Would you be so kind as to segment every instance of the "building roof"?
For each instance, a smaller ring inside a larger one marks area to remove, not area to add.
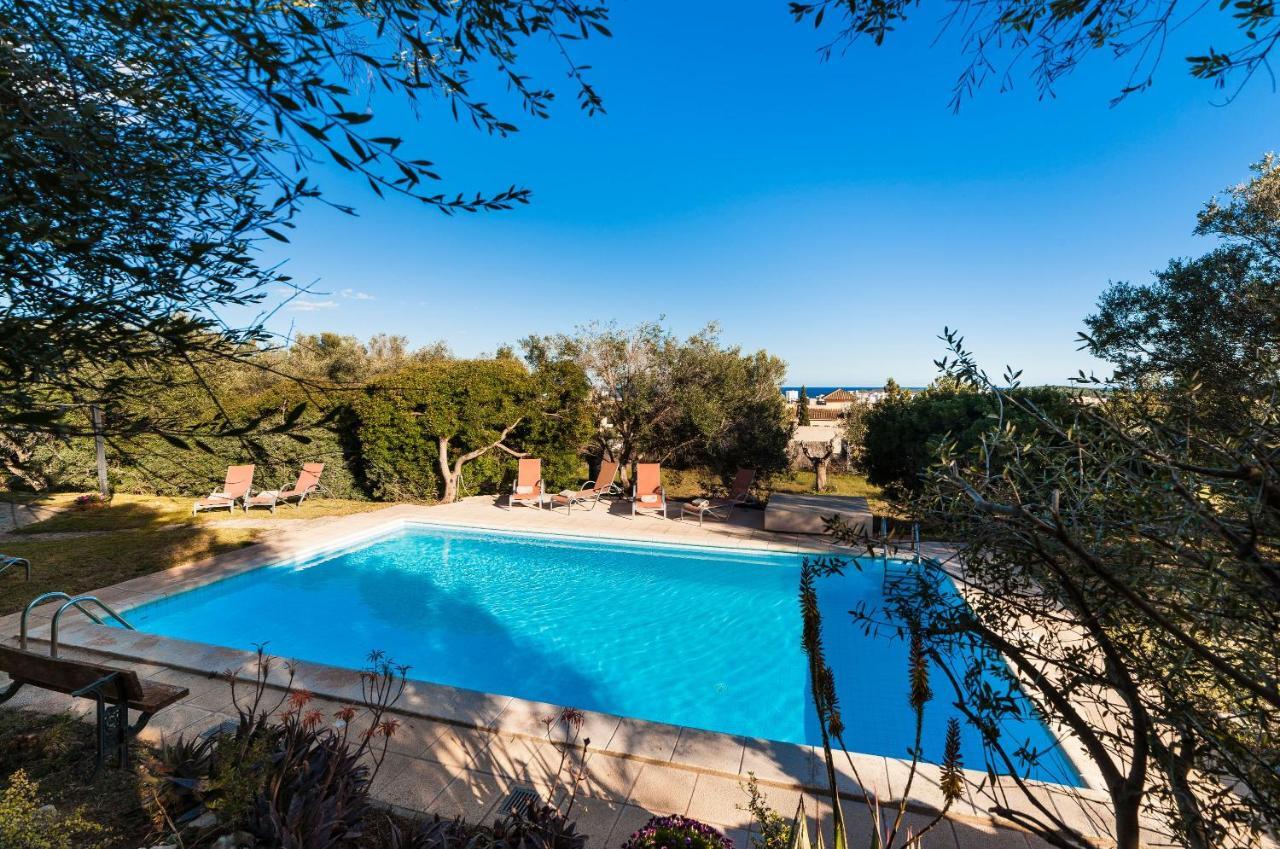
[[[848,390],[841,388],[820,397],[825,403],[839,402],[852,402],[857,400],[856,395]]]

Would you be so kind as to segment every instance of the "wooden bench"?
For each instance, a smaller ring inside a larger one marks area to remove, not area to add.
[[[142,730],[154,714],[188,696],[189,689],[156,682],[140,680],[135,672],[72,659],[52,657],[0,644],[0,671],[7,673],[11,681],[0,693],[0,705],[12,698],[26,685],[41,689],[92,699],[96,702],[97,750],[93,776],[100,770],[108,753],[114,749],[120,768],[128,766],[128,742]],[[129,710],[137,710],[140,714],[133,726],[128,722]]]

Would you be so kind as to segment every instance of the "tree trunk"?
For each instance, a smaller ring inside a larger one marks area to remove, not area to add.
[[[820,493],[826,490],[827,486],[827,478],[829,462],[829,456],[814,460],[815,482],[815,491]]]
[[[111,494],[109,484],[105,452],[105,448],[103,432],[104,426],[102,408],[95,404],[90,407],[91,417],[95,438],[95,447],[97,474],[100,495],[104,498],[109,498]]]
[[[834,453],[834,445],[830,443],[808,443],[800,445],[800,449],[804,457],[812,464],[815,474],[815,491],[820,493],[826,489],[829,463]]]
[[[449,443],[446,438],[438,437],[438,465],[444,488],[440,503],[446,504],[456,502],[458,475],[450,465],[449,460]]]
[[[1139,813],[1142,792],[1125,793],[1118,800],[1113,793],[1113,798],[1116,802],[1115,813],[1115,837],[1117,849],[1139,849],[1142,845]]]

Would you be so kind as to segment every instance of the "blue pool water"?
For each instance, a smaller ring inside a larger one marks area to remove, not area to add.
[[[298,564],[269,566],[137,608],[127,614],[139,631],[243,649],[264,641],[273,655],[359,668],[372,648],[411,666],[410,677],[460,687],[752,737],[820,745],[808,690],[797,598],[801,555],[641,545],[416,526],[349,550]],[[864,571],[823,579],[819,588],[828,652],[848,728],[846,742],[853,751],[907,758],[914,720],[907,704],[906,647],[901,641],[867,635],[849,624],[847,610],[881,600],[882,567],[872,562]],[[925,720],[924,758],[939,759],[946,722],[953,713],[939,672]],[[1048,730],[1033,716],[1006,730],[1017,740],[1044,750],[1052,743]],[[1067,783],[1080,783],[1066,759],[1058,755],[1028,771],[1032,777]],[[981,769],[984,761],[977,731],[965,725],[965,765]]]

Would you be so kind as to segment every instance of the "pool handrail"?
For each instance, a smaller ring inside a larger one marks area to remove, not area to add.
[[[51,591],[39,595],[26,605],[21,616],[19,646],[24,651],[28,649],[28,622],[31,611],[40,605],[59,600],[65,600],[52,617],[49,637],[51,657],[57,657],[57,636],[60,617],[69,608],[74,607],[84,614],[95,623],[101,625],[106,624],[103,619],[84,605],[89,604],[95,605],[111,618],[118,622],[126,629],[137,630],[123,616],[103,601],[92,595],[72,596],[64,591]]]

